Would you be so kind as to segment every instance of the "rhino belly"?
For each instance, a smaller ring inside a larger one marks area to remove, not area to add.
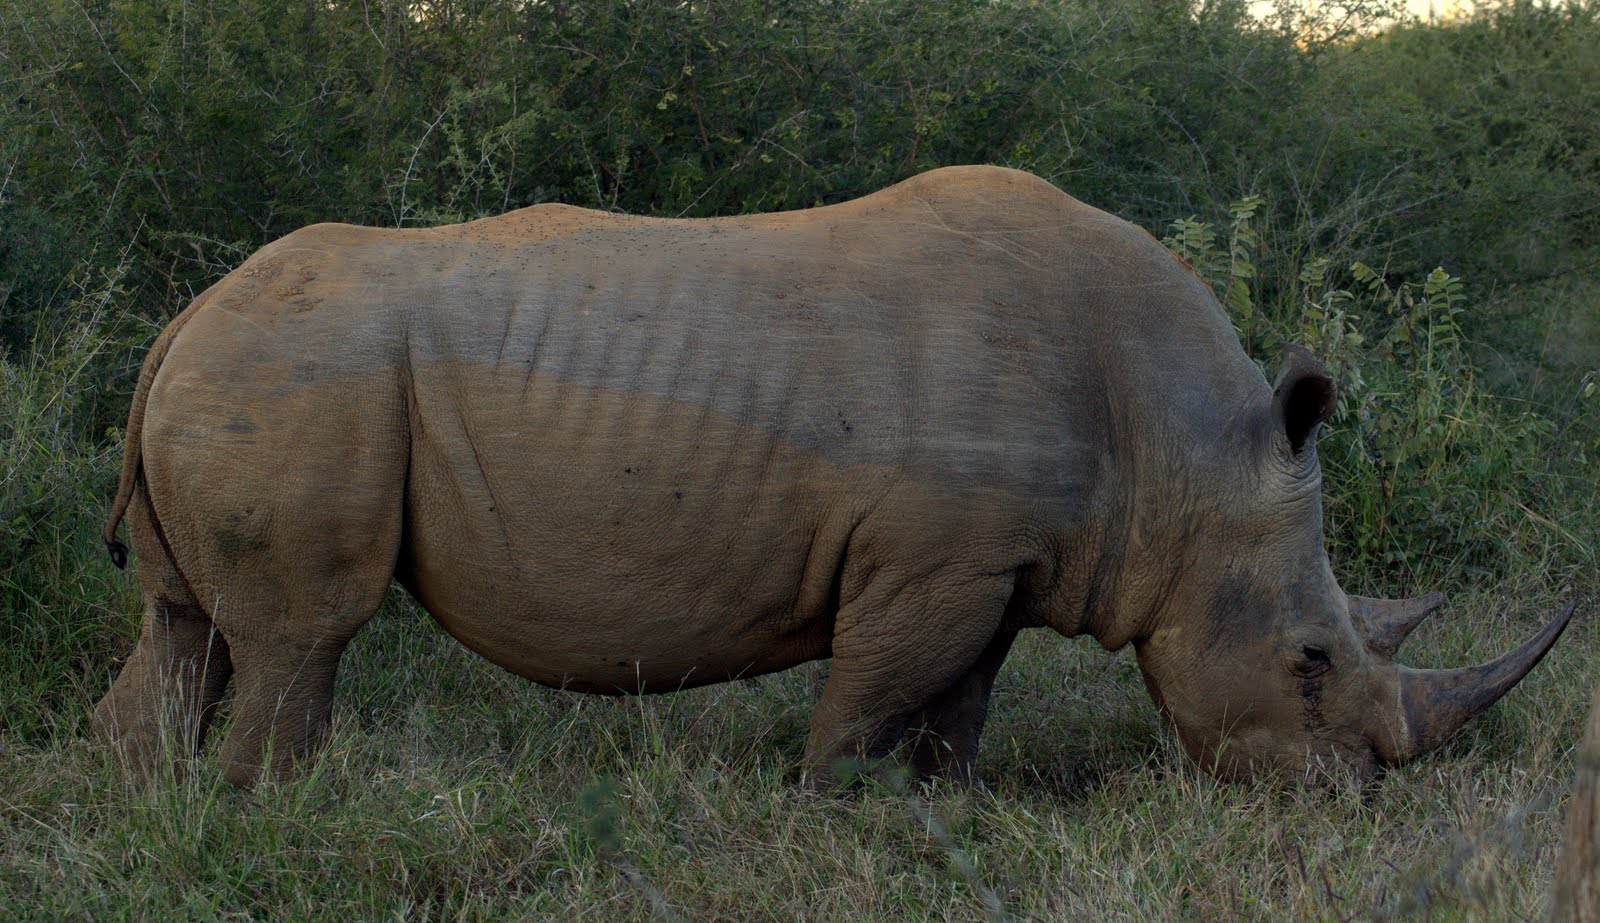
[[[646,394],[580,387],[554,379],[478,371],[469,388],[450,388],[458,407],[420,400],[415,417],[400,578],[443,627],[473,650],[514,672],[552,686],[599,692],[663,691],[769,672],[828,655],[839,571],[852,520],[852,476],[815,452],[788,446],[760,428],[731,422],[706,409]]]

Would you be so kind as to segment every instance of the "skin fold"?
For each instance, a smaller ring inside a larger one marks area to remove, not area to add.
[[[195,749],[230,677],[236,688],[222,758],[228,779],[245,786],[313,751],[327,724],[339,655],[397,579],[454,638],[508,670],[550,686],[600,693],[666,692],[833,658],[805,751],[806,777],[827,786],[838,758],[884,756],[909,733],[914,770],[971,776],[992,681],[1018,631],[1038,626],[1136,649],[1151,692],[1201,766],[1223,776],[1333,762],[1363,774],[1414,755],[1456,715],[1388,656],[1408,628],[1340,592],[1324,553],[1314,432],[1333,407],[1333,383],[1309,354],[1294,350],[1273,384],[1249,361],[1210,290],[1148,234],[1019,171],[968,166],[933,171],[854,202],[781,214],[700,220],[649,219],[547,204],[452,227],[400,231],[317,224],[270,244],[195,301],[152,346],[133,401],[121,490],[106,533],[109,548],[124,510],[147,606],[142,638],[94,718],[136,767],[154,765],[167,724]]]

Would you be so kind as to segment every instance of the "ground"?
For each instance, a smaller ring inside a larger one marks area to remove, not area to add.
[[[73,918],[899,920],[1413,917],[1513,920],[1538,916],[1544,904],[1577,740],[1600,657],[1600,621],[1584,611],[1552,654],[1520,687],[1440,750],[1362,790],[1215,783],[1189,764],[1147,699],[1132,656],[1042,632],[1026,633],[1001,675],[981,760],[988,791],[907,788],[890,778],[849,797],[812,797],[791,781],[824,663],[769,677],[664,696],[614,699],[556,692],[521,681],[463,650],[398,593],[346,654],[330,746],[305,778],[243,796],[222,782],[213,752],[183,781],[128,782],[102,744],[66,730],[34,743],[0,735],[0,904],[9,920]],[[1530,634],[1556,602],[1540,583],[1457,597],[1410,640],[1400,659],[1433,666],[1485,659]],[[87,682],[79,694],[86,712],[99,688]]]

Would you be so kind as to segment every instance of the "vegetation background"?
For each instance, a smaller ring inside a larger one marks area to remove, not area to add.
[[[1286,4],[1259,18],[1235,0],[11,0],[0,19],[0,918],[935,919],[1533,917],[1541,914],[1577,735],[1600,670],[1600,621],[1594,617],[1600,516],[1600,1],[1492,3],[1446,23],[1406,20],[1385,0]],[[239,796],[203,760],[187,779],[129,783],[87,734],[86,715],[131,645],[140,605],[134,581],[108,564],[97,538],[120,456],[120,425],[143,350],[165,320],[263,243],[316,220],[417,227],[551,201],[671,217],[801,208],[852,198],[934,166],[973,162],[1022,167],[1163,237],[1213,281],[1252,355],[1271,368],[1285,339],[1313,346],[1342,381],[1340,412],[1322,445],[1332,560],[1348,589],[1395,595],[1447,588],[1453,600],[1401,655],[1426,666],[1485,659],[1527,635],[1560,598],[1586,601],[1567,637],[1529,681],[1439,752],[1363,791],[1215,784],[1189,766],[1149,706],[1131,657],[1043,635],[1023,642],[1000,678],[983,760],[990,791],[918,790],[881,782],[854,799],[811,800],[787,783],[822,668],[638,701],[583,698],[525,685],[457,648],[399,593],[346,656],[330,749],[309,778]]]

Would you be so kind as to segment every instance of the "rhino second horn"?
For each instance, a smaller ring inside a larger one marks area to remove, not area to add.
[[[1514,686],[1538,663],[1564,631],[1576,607],[1576,602],[1570,604],[1535,637],[1492,661],[1477,666],[1444,670],[1423,670],[1399,667],[1400,699],[1408,728],[1408,739],[1401,742],[1392,762],[1397,763],[1411,759],[1440,745],[1467,721],[1490,706]]]
[[[1413,599],[1391,600],[1347,595],[1348,607],[1364,637],[1368,649],[1381,657],[1391,658],[1414,628],[1432,611],[1443,602],[1443,593],[1434,592]]]

